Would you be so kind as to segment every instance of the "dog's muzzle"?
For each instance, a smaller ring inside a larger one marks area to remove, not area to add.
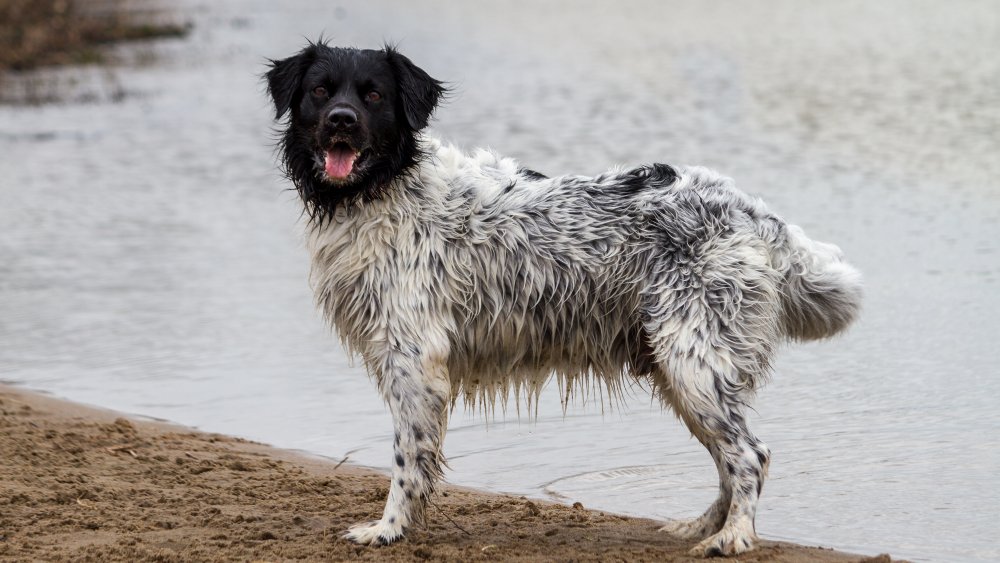
[[[334,182],[344,182],[356,171],[358,161],[361,156],[363,144],[358,141],[363,129],[359,121],[358,113],[351,107],[344,105],[337,105],[328,112],[322,133],[327,139],[321,139],[321,143],[324,148],[323,154],[324,170],[328,179]]]

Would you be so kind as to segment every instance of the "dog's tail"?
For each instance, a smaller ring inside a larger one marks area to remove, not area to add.
[[[788,225],[786,241],[776,258],[783,258],[781,266],[785,276],[782,294],[783,316],[782,322],[784,335],[797,340],[813,340],[832,336],[846,329],[857,317],[860,311],[863,291],[861,273],[845,262],[841,251],[836,245],[810,240],[798,226]]]

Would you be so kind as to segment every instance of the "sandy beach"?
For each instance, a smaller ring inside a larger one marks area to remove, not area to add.
[[[385,548],[358,547],[338,537],[349,524],[378,516],[385,493],[385,477],[377,472],[222,435],[205,433],[166,423],[140,419],[56,399],[10,386],[0,386],[0,465],[5,481],[0,497],[0,561],[283,561],[287,560],[470,561],[687,561],[686,544],[657,531],[657,522],[528,499],[446,486],[435,496],[426,526],[412,531],[406,540]],[[759,549],[738,559],[742,561],[806,562],[891,561],[887,556],[868,558],[822,548],[764,541]]]

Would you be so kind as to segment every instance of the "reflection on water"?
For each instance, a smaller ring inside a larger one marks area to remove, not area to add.
[[[0,108],[0,377],[65,397],[306,450],[377,467],[387,467],[392,433],[388,416],[361,367],[350,365],[312,308],[296,200],[274,170],[270,113],[259,79],[266,57],[288,54],[324,30],[344,44],[375,45],[390,37],[435,76],[452,81],[455,94],[434,125],[439,134],[467,146],[490,145],[550,174],[598,172],[606,162],[702,163],[721,169],[821,240],[837,241],[867,276],[868,294],[863,321],[845,338],[787,349],[757,405],[756,430],[775,452],[757,526],[765,536],[921,559],[982,561],[1000,558],[994,542],[1000,456],[997,357],[1000,214],[996,91],[998,32],[988,4],[961,2],[939,8],[902,2],[826,4],[803,15],[795,4],[768,1],[743,12],[680,3],[628,2],[622,9],[519,3],[489,9],[470,2],[439,9],[386,2],[336,8],[305,2],[191,2],[196,25],[189,40],[159,46],[155,63],[114,68],[115,83],[130,94],[121,99],[34,108]],[[455,412],[446,444],[453,483],[582,502],[589,507],[662,518],[697,514],[714,498],[716,477],[709,457],[683,428],[638,390],[620,406],[572,405],[564,415],[555,389],[542,396],[538,418]],[[889,6],[893,28],[878,17]]]

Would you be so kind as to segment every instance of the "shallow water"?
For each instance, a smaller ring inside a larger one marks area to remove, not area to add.
[[[191,39],[140,47],[143,56],[114,69],[57,71],[40,87],[64,90],[73,103],[35,108],[0,106],[0,378],[82,401],[376,466],[388,466],[391,421],[362,369],[349,363],[311,306],[297,201],[274,169],[270,109],[259,79],[266,57],[284,56],[323,30],[338,43],[371,46],[390,38],[433,75],[451,81],[455,93],[433,124],[437,133],[464,146],[489,145],[546,173],[594,173],[615,162],[697,163],[719,168],[819,240],[836,241],[867,276],[865,317],[846,337],[784,350],[772,383],[761,392],[753,427],[775,452],[757,523],[763,536],[922,560],[996,561],[1000,420],[996,338],[1000,330],[1000,90],[1000,17],[991,2],[846,2],[801,8],[798,2],[714,3],[710,6],[655,2],[597,3],[409,4],[380,2],[343,6],[261,2],[187,2],[196,25]],[[572,404],[564,414],[555,388],[543,394],[536,418],[497,411],[492,417],[456,410],[446,444],[452,483],[582,503],[589,507],[659,518],[695,515],[714,499],[716,480],[709,456],[639,388],[622,405]]]

